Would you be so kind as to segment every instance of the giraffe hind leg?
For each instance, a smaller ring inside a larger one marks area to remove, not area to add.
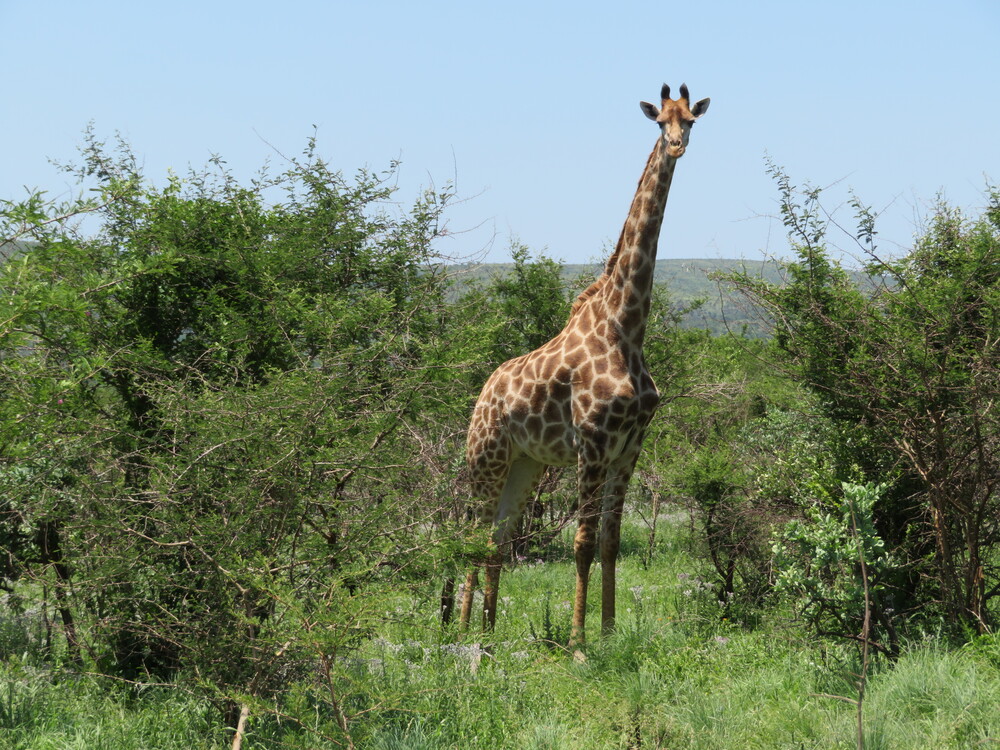
[[[443,583],[440,604],[440,610],[443,626],[447,626],[451,621],[453,613],[455,601],[455,581],[454,577],[449,575]]]
[[[473,430],[471,427],[466,455],[470,478],[471,502],[476,507],[480,522],[493,524],[502,489],[507,480],[509,469],[510,444],[503,432],[495,429]],[[475,592],[479,582],[478,563],[468,573],[461,591],[459,626],[460,632],[467,631],[470,622]],[[472,420],[474,425],[481,410],[478,404]]]
[[[474,567],[467,575],[464,585],[460,613],[460,630],[465,631],[468,627],[471,615],[475,590],[478,585],[478,569]]]
[[[495,509],[493,520],[494,527],[493,540],[495,547],[486,560],[485,571],[483,623],[484,630],[491,631],[495,625],[500,574],[504,555],[511,540],[517,523],[521,517],[529,497],[545,469],[545,465],[528,458],[521,458],[512,463]],[[465,615],[465,604],[463,600],[463,618]],[[468,585],[465,596],[469,596]],[[471,610],[471,598],[468,606]]]

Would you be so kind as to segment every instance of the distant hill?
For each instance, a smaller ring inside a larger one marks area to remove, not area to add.
[[[775,261],[751,261],[731,259],[659,259],[656,264],[654,282],[666,286],[671,305],[678,311],[686,310],[700,302],[700,306],[684,315],[681,322],[682,327],[707,329],[716,334],[732,331],[754,337],[767,336],[768,332],[759,315],[749,308],[743,298],[725,285],[713,280],[710,275],[717,272],[745,271],[774,283],[780,283],[782,279],[780,264]],[[459,295],[464,285],[488,280],[512,272],[513,264],[469,264],[448,265],[448,271],[456,282],[454,294]],[[603,271],[603,262],[590,264],[563,264],[562,269],[563,277],[573,288],[582,290]],[[0,243],[0,262],[30,248],[30,243]]]
[[[775,261],[751,261],[732,259],[661,259],[656,262],[654,282],[665,286],[672,306],[679,311],[688,309],[700,301],[700,307],[686,314],[681,321],[682,327],[707,329],[717,334],[728,330],[756,337],[769,335],[758,314],[748,308],[744,300],[729,287],[710,278],[711,273],[744,271],[774,283],[782,283],[781,265]],[[465,283],[481,282],[512,272],[513,264],[461,264],[449,267],[457,281],[459,292]],[[602,264],[563,264],[563,277],[576,288],[582,289],[604,269]]]
[[[31,248],[31,243],[27,243],[7,241],[8,242],[0,242],[0,263]]]

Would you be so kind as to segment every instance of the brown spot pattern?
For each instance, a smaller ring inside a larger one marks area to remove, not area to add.
[[[610,567],[611,589],[623,498],[647,427],[660,398],[645,365],[642,348],[649,311],[658,234],[677,158],[668,155],[661,135],[646,164],[616,248],[607,261],[604,274],[577,298],[563,332],[535,351],[507,362],[497,369],[483,387],[470,422],[467,443],[467,461],[474,495],[482,503],[484,519],[493,520],[500,511],[510,519],[503,528],[511,528],[533,487],[517,487],[521,497],[505,497],[504,488],[515,465],[526,466],[523,483],[537,478],[543,465],[577,465],[580,490],[580,527],[576,538],[578,582],[573,624],[574,638],[582,636],[584,607],[579,603],[596,545],[597,521],[604,503],[606,524],[600,545],[604,568]],[[666,134],[686,125],[679,119],[693,119],[686,100],[667,100],[656,118]],[[513,508],[500,509],[500,503],[511,503]],[[608,597],[606,572],[603,594]]]

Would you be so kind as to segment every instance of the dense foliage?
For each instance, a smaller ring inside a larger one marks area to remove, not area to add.
[[[638,748],[644,736],[668,748],[699,734],[679,719],[661,720],[654,709],[697,664],[714,664],[731,638],[759,644],[790,619],[823,636],[819,661],[836,652],[839,673],[868,670],[867,649],[897,660],[926,631],[969,642],[995,628],[999,588],[997,352],[1000,271],[1000,195],[992,193],[983,216],[970,221],[943,204],[912,253],[892,261],[877,258],[873,214],[857,202],[860,238],[871,260],[864,273],[843,269],[828,246],[819,190],[799,191],[775,168],[793,253],[782,280],[748,272],[727,276],[760,314],[742,335],[720,335],[682,324],[698,303],[657,288],[645,357],[663,396],[632,485],[623,566],[636,583],[619,632],[568,677],[558,655],[569,615],[560,608],[572,585],[565,558],[576,499],[571,470],[549,472],[536,494],[510,555],[537,588],[512,601],[489,650],[453,643],[458,635],[439,623],[439,587],[482,553],[486,540],[463,496],[461,450],[466,420],[479,387],[495,366],[545,342],[562,327],[576,289],[560,264],[514,242],[508,273],[471,279],[439,253],[451,191],[424,193],[404,210],[395,198],[390,171],[347,178],[323,162],[311,141],[302,155],[243,184],[219,160],[159,187],[146,179],[126,144],[105,145],[88,132],[81,165],[69,167],[87,196],[57,205],[39,194],[0,206],[0,449],[0,654],[8,659],[9,685],[24,683],[18,670],[97,675],[137,691],[164,688],[149,705],[183,705],[203,723],[236,727],[249,710],[272,739],[304,746],[420,746],[420,736],[452,743],[468,729],[459,719],[427,720],[439,698],[505,691],[526,717],[541,704],[526,685],[550,667],[577,684],[600,680],[602,662],[619,684],[614,727],[567,728],[556,720],[494,734],[539,747],[562,746],[544,732]],[[500,665],[494,682],[466,679],[491,661]],[[20,715],[0,694],[0,728]],[[538,657],[522,682],[512,676],[518,663]],[[820,691],[819,668],[800,678]],[[221,710],[213,720],[198,712],[209,703]],[[995,725],[977,719],[977,738]]]
[[[743,275],[734,280],[774,321],[775,339],[791,376],[811,391],[827,436],[822,445],[825,467],[812,473],[824,488],[807,498],[807,512],[838,513],[842,481],[884,485],[880,498],[871,509],[876,530],[897,561],[873,612],[895,650],[896,627],[931,613],[942,615],[955,628],[984,634],[996,626],[996,614],[989,606],[1000,590],[998,471],[1000,467],[1000,432],[994,407],[999,391],[997,338],[1000,333],[1000,192],[991,192],[983,216],[971,221],[942,203],[913,252],[898,260],[881,260],[876,248],[875,216],[857,200],[858,238],[870,257],[865,278],[860,283],[835,261],[825,243],[826,225],[817,190],[797,191],[779,169],[775,171],[782,197],[782,210],[797,259],[788,265],[789,283],[778,287]],[[809,483],[809,474],[800,478],[800,487]]]
[[[13,592],[37,592],[59,610],[68,659],[129,680],[163,680],[181,672],[234,712],[236,694],[269,695],[311,661],[321,664],[330,706],[336,706],[337,653],[370,632],[372,602],[359,594],[375,584],[403,588],[425,574],[439,554],[454,557],[454,537],[438,539],[435,522],[450,504],[450,489],[435,497],[439,472],[455,442],[443,397],[453,379],[442,316],[445,282],[432,247],[449,194],[424,194],[407,213],[391,212],[386,178],[361,172],[352,183],[327,168],[311,147],[282,174],[241,187],[221,163],[159,189],[145,182],[127,148],[111,151],[90,137],[79,176],[98,196],[65,209],[35,202],[8,210],[4,233],[32,240],[32,247],[3,267],[2,455],[4,578]]]

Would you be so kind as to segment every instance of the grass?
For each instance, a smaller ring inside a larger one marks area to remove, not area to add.
[[[70,678],[9,661],[0,674],[0,746],[6,750],[117,750],[121,748],[155,747],[164,750],[195,750],[219,747],[224,737],[221,725],[211,707],[173,690],[150,690],[137,697],[114,690],[90,677]]]
[[[495,635],[471,634],[463,640],[437,626],[432,586],[421,599],[388,602],[385,630],[344,661],[339,686],[355,746],[372,750],[634,748],[830,750],[855,747],[855,706],[834,696],[853,699],[856,653],[844,644],[814,640],[790,622],[775,617],[751,628],[724,619],[717,601],[687,553],[683,530],[661,536],[648,569],[642,565],[645,531],[633,525],[619,569],[619,622],[614,635],[597,639],[599,594],[592,591],[591,641],[582,660],[531,635],[567,631],[574,572],[568,555],[551,563],[522,565],[505,575],[501,586],[502,608]],[[217,712],[201,701],[175,690],[151,690],[135,695],[90,678],[71,678],[11,656],[0,671],[0,748],[218,748],[228,741]],[[895,664],[878,663],[870,676],[865,708],[867,748],[947,749],[1000,747],[1000,639],[986,637],[962,649],[948,650],[933,640],[912,646]],[[331,723],[301,684],[283,695],[283,711],[303,716],[315,711],[315,730],[253,712],[244,748],[337,748],[336,740],[322,741]]]

